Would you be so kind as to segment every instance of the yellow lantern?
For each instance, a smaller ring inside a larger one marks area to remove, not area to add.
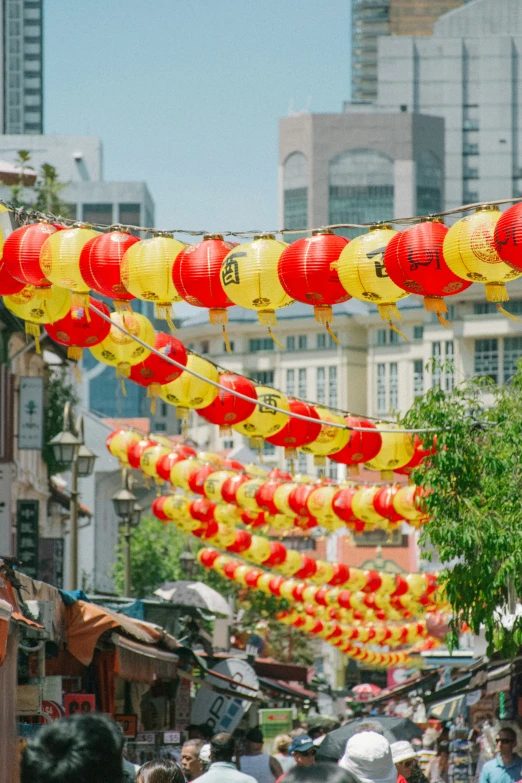
[[[293,595],[293,591],[298,584],[299,584],[297,580],[290,579],[286,579],[281,586],[280,591],[281,596],[291,602],[295,601],[294,600]]]
[[[452,272],[462,279],[485,284],[486,300],[493,302],[502,302],[510,299],[504,285],[508,281],[520,277],[522,273],[509,266],[500,259],[495,247],[494,237],[495,227],[502,213],[494,206],[484,206],[478,208],[475,212],[461,219],[451,226],[444,239],[443,250],[444,259]]]
[[[236,530],[226,525],[218,523],[218,530],[217,534],[210,539],[215,545],[221,548],[225,548],[233,544],[235,540],[236,536]],[[235,580],[237,575],[234,575]]]
[[[218,454],[213,452],[202,451],[197,453],[197,457],[204,462],[212,465],[221,466],[223,462],[223,458]]]
[[[217,470],[207,477],[203,485],[203,490],[206,497],[210,500],[216,503],[222,503],[223,501],[221,490],[223,485],[227,479],[237,474],[231,470]]]
[[[393,496],[393,506],[396,512],[402,516],[406,520],[411,523],[415,523],[425,518],[427,514],[418,508],[418,488],[413,485],[409,486],[403,487]]]
[[[311,516],[315,517],[321,526],[333,531],[333,530],[343,528],[344,524],[335,513],[332,507],[333,498],[338,493],[338,487],[329,485],[320,486],[311,492],[307,500],[307,508]]]
[[[255,500],[255,497],[258,489],[266,483],[266,478],[255,478],[247,481],[242,484],[237,491],[236,496],[236,501],[241,507],[246,509],[255,513],[260,513],[262,510]]]
[[[428,585],[427,579],[424,574],[418,573],[410,573],[406,576],[406,580],[410,592],[415,598],[419,598],[426,592]]]
[[[160,396],[164,401],[176,406],[176,417],[183,419],[187,419],[189,415],[189,409],[200,409],[206,407],[212,403],[218,394],[219,388],[197,377],[184,370],[177,379],[161,387]],[[209,380],[218,382],[218,370],[214,364],[194,354],[190,354],[187,361],[187,369],[195,371]]]
[[[288,502],[288,498],[290,494],[297,485],[296,483],[288,482],[284,482],[276,488],[273,497],[273,503],[280,512],[285,515],[291,517],[295,517],[295,513],[289,505]]]
[[[234,247],[227,255],[223,261],[221,269],[221,284],[228,298],[236,304],[247,309],[257,311],[260,324],[271,326],[277,323],[275,310],[289,305],[294,301],[286,294],[279,280],[278,271],[279,258],[288,244],[276,240],[272,233],[255,237],[253,241]]]
[[[203,462],[195,458],[192,457],[184,460],[181,460],[173,465],[170,471],[170,482],[175,486],[179,487],[187,492],[191,491],[187,480],[194,471],[203,466]]]
[[[187,246],[183,243],[174,239],[169,235],[160,234],[133,244],[125,253],[121,262],[121,278],[124,286],[131,294],[140,299],[155,303],[157,317],[168,322],[169,326],[173,329],[171,303],[182,301],[182,297],[177,292],[173,282],[172,269],[178,254]]]
[[[140,461],[140,468],[145,475],[154,479],[155,483],[160,484],[164,483],[163,479],[159,477],[156,468],[158,460],[163,456],[171,452],[173,448],[160,444],[148,448],[141,454]]]
[[[118,459],[122,467],[129,467],[128,455],[128,451],[131,445],[142,440],[143,436],[131,430],[120,429],[113,434],[111,434],[107,440],[107,446],[111,454]]]
[[[220,522],[227,525],[232,526],[241,521],[241,515],[242,511],[236,504],[231,504],[219,503],[214,510],[214,517],[215,521]]]
[[[230,562],[231,562],[232,558],[224,555],[220,555],[214,562],[212,568],[218,573],[222,576],[225,576],[224,571],[225,566]]]
[[[265,560],[269,558],[271,552],[270,547],[270,543],[267,539],[260,536],[253,535],[251,545],[244,553],[245,558],[254,562],[255,563],[260,564]]]
[[[398,233],[388,225],[373,228],[366,234],[354,238],[342,251],[336,266],[341,284],[352,297],[368,303],[376,304],[382,318],[389,321],[393,318],[401,318],[396,305],[397,301],[410,295],[394,283],[388,275],[383,262],[384,252],[389,241]]]
[[[333,578],[334,574],[334,569],[332,564],[322,560],[316,559],[317,566],[317,570],[314,575],[311,576],[311,581],[317,584],[321,585],[325,585]]]
[[[373,459],[365,464],[368,469],[380,471],[383,479],[389,480],[393,479],[393,471],[398,468],[402,467],[410,461],[414,453],[414,442],[411,434],[403,432],[381,431],[382,443],[380,451]],[[387,430],[392,429],[391,425],[386,425]]]
[[[350,438],[350,430],[328,425],[332,422],[346,427],[346,422],[342,416],[320,406],[314,406],[316,412],[321,420],[325,422],[321,427],[318,437],[306,446],[299,447],[299,451],[314,455],[314,465],[323,466],[326,464],[326,456],[341,451],[347,444]]]
[[[188,516],[190,502],[188,498],[180,494],[175,494],[167,497],[163,505],[163,511],[167,517],[173,521],[178,520],[184,517]]]
[[[251,566],[247,565],[241,565],[236,568],[234,575],[234,581],[238,582],[244,586],[246,586],[245,578],[247,573],[251,572]]]
[[[373,504],[374,497],[380,491],[380,487],[361,487],[355,493],[352,499],[352,509],[355,517],[361,520],[371,527],[377,526],[381,528],[387,528],[387,520],[375,511]]]
[[[81,227],[58,231],[49,235],[43,244],[40,253],[40,266],[46,278],[56,285],[73,291],[72,308],[76,309],[80,307],[89,307],[89,289],[80,272],[80,258],[81,252],[86,243],[99,234],[91,228]]]
[[[273,576],[271,573],[263,573],[259,578],[256,585],[256,589],[260,590],[267,595],[272,595],[269,587],[269,582],[272,580]]]
[[[292,576],[302,568],[303,564],[301,554],[297,550],[287,549],[287,555],[284,562],[278,567],[278,571],[285,576]]]
[[[69,291],[54,284],[44,300],[35,287],[27,284],[19,293],[3,296],[4,303],[11,312],[25,321],[25,333],[34,337],[37,352],[40,353],[40,324],[53,323],[65,317],[71,308],[71,295]]]
[[[89,349],[94,357],[104,364],[116,367],[117,375],[123,378],[129,377],[132,366],[140,363],[150,355],[150,350],[139,343],[133,337],[137,337],[148,345],[154,345],[155,333],[151,322],[144,316],[139,313],[113,312],[110,317],[113,324],[107,337],[99,344]],[[127,333],[120,330],[119,326],[123,327]]]
[[[275,411],[267,407],[262,403],[267,403],[289,412],[289,406],[286,396],[277,390],[266,386],[255,386],[258,402],[254,411],[247,419],[233,426],[233,429],[250,438],[252,448],[262,448],[265,438],[274,435],[285,427],[288,417],[285,413]]]

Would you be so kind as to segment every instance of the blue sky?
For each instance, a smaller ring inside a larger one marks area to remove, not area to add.
[[[350,0],[87,0],[46,0],[45,5],[45,133],[100,135],[104,144],[105,180],[146,180],[156,203],[156,226],[211,230],[268,230],[277,226],[277,175],[278,119],[287,115],[292,102],[295,110],[303,110],[309,100],[312,112],[337,112],[350,94]]]

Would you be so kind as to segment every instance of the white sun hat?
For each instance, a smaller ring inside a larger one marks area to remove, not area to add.
[[[339,766],[351,773],[362,783],[397,783],[397,772],[393,761],[389,743],[383,735],[371,732],[362,732],[354,735],[348,740],[344,755],[339,762]]]
[[[416,758],[417,754],[410,742],[406,741],[398,741],[391,744],[391,751],[394,764],[395,763],[407,760],[412,758]]]

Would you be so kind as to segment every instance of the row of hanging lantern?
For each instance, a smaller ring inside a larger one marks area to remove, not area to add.
[[[182,300],[209,310],[211,323],[227,323],[227,308],[234,304],[257,312],[260,322],[271,327],[276,321],[276,310],[297,301],[313,306],[318,320],[329,325],[332,319],[332,307],[353,297],[377,306],[384,320],[400,316],[395,303],[410,294],[423,296],[426,308],[442,317],[447,310],[443,298],[459,294],[475,282],[485,284],[487,300],[499,303],[508,300],[505,283],[522,275],[522,206],[519,202],[502,213],[494,206],[480,207],[448,228],[438,218],[426,219],[399,232],[382,223],[350,241],[325,229],[287,245],[270,234],[256,236],[253,240],[238,245],[225,241],[221,235],[206,235],[200,243],[187,245],[164,233],[141,240],[119,227],[102,234],[85,225],[69,228],[43,221],[22,226],[7,237],[0,262],[0,294],[53,299],[53,285],[71,292],[73,313],[80,307],[89,308],[89,290],[114,299],[116,310],[125,310],[133,298],[155,303],[158,316],[172,324],[171,304]]]

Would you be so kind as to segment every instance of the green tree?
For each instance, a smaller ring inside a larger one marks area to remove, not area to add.
[[[74,388],[68,381],[66,367],[62,366],[52,370],[46,388],[46,401],[44,419],[44,444],[42,450],[42,456],[47,466],[49,475],[51,476],[67,469],[69,467],[56,462],[52,448],[49,444],[50,440],[63,429],[63,414],[65,403],[70,402],[73,408],[78,402]]]
[[[61,199],[61,192],[68,184],[60,181],[58,173],[55,167],[49,163],[45,163],[41,166],[34,184],[29,185],[24,171],[31,168],[31,153],[26,150],[19,150],[15,162],[20,169],[18,180],[11,188],[11,200],[15,206],[24,206],[29,209],[33,209],[45,213],[50,213],[56,216],[67,217],[69,213],[69,205]]]
[[[522,451],[520,447],[522,428],[522,371],[520,367],[508,383],[500,387],[487,378],[474,378],[458,386],[449,394],[436,387],[417,400],[402,421],[406,426],[437,429],[437,453],[413,472],[412,479],[427,492],[422,500],[430,519],[423,529],[421,544],[433,547],[446,567],[439,577],[454,611],[451,641],[455,645],[460,625],[465,621],[476,634],[484,626],[490,650],[496,649],[507,655],[513,654],[522,642],[522,621],[517,617],[509,630],[502,621],[501,612],[514,612],[515,595],[522,596]]]

